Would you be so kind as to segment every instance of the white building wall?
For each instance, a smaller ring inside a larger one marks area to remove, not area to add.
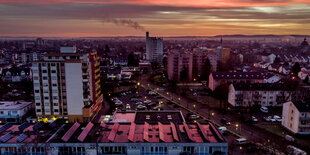
[[[67,103],[68,115],[82,115],[82,108],[84,107],[83,98],[83,94],[82,75],[82,64],[80,63],[65,63],[65,71],[66,69],[65,75],[66,79],[67,97]]]

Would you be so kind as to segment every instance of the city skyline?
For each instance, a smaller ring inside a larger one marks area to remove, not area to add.
[[[310,2],[306,0],[214,0],[189,2],[182,0],[172,1],[162,0],[158,1],[142,0],[119,0],[115,1],[105,0],[101,1],[97,0],[88,1],[84,0],[56,0],[45,2],[34,0],[29,1],[15,0],[0,0],[0,36],[9,36],[14,37],[18,36],[63,37],[93,37],[116,36],[143,36],[146,31],[151,31],[154,36],[203,36],[226,35],[240,34],[249,35],[261,35],[265,34],[286,35],[292,34],[303,35],[310,35]]]

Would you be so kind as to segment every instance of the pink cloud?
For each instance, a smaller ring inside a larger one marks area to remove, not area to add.
[[[196,0],[194,1],[184,0],[132,0],[0,0],[0,3],[13,4],[27,4],[38,5],[61,4],[65,3],[80,4],[120,4],[143,5],[155,5],[166,6],[187,7],[237,7],[260,6],[278,6],[294,4],[299,3],[303,3],[310,4],[310,0]]]

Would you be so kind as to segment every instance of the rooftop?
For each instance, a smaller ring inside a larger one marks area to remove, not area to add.
[[[144,122],[153,123],[161,122],[162,123],[169,123],[172,121],[176,123],[181,123],[185,122],[181,112],[179,111],[173,111],[168,110],[164,111],[135,111],[127,112],[129,111],[123,112],[116,112],[112,117],[113,120],[110,122],[133,122],[137,124],[144,124]]]
[[[58,123],[51,129],[51,123],[42,123],[40,124],[31,125],[27,124],[17,125],[6,124],[0,126],[1,133],[0,134],[0,140],[3,143],[30,143],[34,142],[41,143],[62,143],[66,142],[71,143],[78,143],[82,142],[87,143],[94,143],[98,142],[103,143],[130,143],[128,142],[141,143],[218,143],[225,142],[225,140],[212,123],[172,123],[174,122],[166,123],[148,123],[146,122],[142,124],[130,123],[95,123],[81,124],[79,123],[69,124]],[[11,135],[3,140],[7,135]]]
[[[263,79],[262,73],[260,72],[212,72],[212,75],[214,79]]]
[[[16,101],[0,101],[0,110],[17,110],[22,109],[32,104],[32,102]]]
[[[142,122],[134,123],[129,117],[129,122],[122,122],[94,123],[64,123],[58,120],[54,122],[48,123],[38,122],[40,123],[32,124],[24,123],[20,125],[13,125],[9,123],[0,126],[0,141],[3,143],[64,143],[66,142],[71,143],[78,143],[82,142],[87,143],[127,143],[131,142],[136,143],[207,143],[218,143],[227,142],[212,123],[187,123],[173,120],[165,122],[155,121],[150,123],[146,122]],[[157,113],[162,116],[164,112],[149,112],[154,115]],[[116,113],[116,116],[125,116],[125,113]],[[135,112],[128,112],[127,116],[131,116],[135,114]],[[137,116],[148,114],[143,112],[136,115]],[[122,119],[122,117],[113,117],[117,119]],[[175,112],[172,117],[177,114]]]

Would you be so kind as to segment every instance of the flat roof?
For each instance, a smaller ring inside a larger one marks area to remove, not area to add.
[[[55,127],[51,127],[50,123],[45,123],[36,130],[34,130],[34,125],[27,126],[22,130],[19,129],[19,125],[8,126],[4,131],[0,133],[0,137],[3,137],[6,141],[2,143],[60,143],[113,143],[227,143],[223,137],[213,124],[209,122],[201,123],[188,123],[184,122],[180,123],[172,120],[167,123],[163,123],[159,121],[150,123],[146,122],[141,123],[129,122],[121,122],[97,123],[72,123],[54,122]],[[0,125],[1,129],[4,125]]]
[[[137,124],[144,124],[144,122],[153,123],[161,122],[162,123],[169,123],[172,121],[176,123],[181,123],[185,122],[185,118],[184,120],[182,113],[180,111],[172,110],[167,110],[163,111],[126,111],[122,112],[122,111],[115,112],[113,116],[110,118],[113,119],[109,122],[133,122]]]
[[[24,108],[32,104],[32,102],[18,101],[0,101],[0,110],[19,110]]]

